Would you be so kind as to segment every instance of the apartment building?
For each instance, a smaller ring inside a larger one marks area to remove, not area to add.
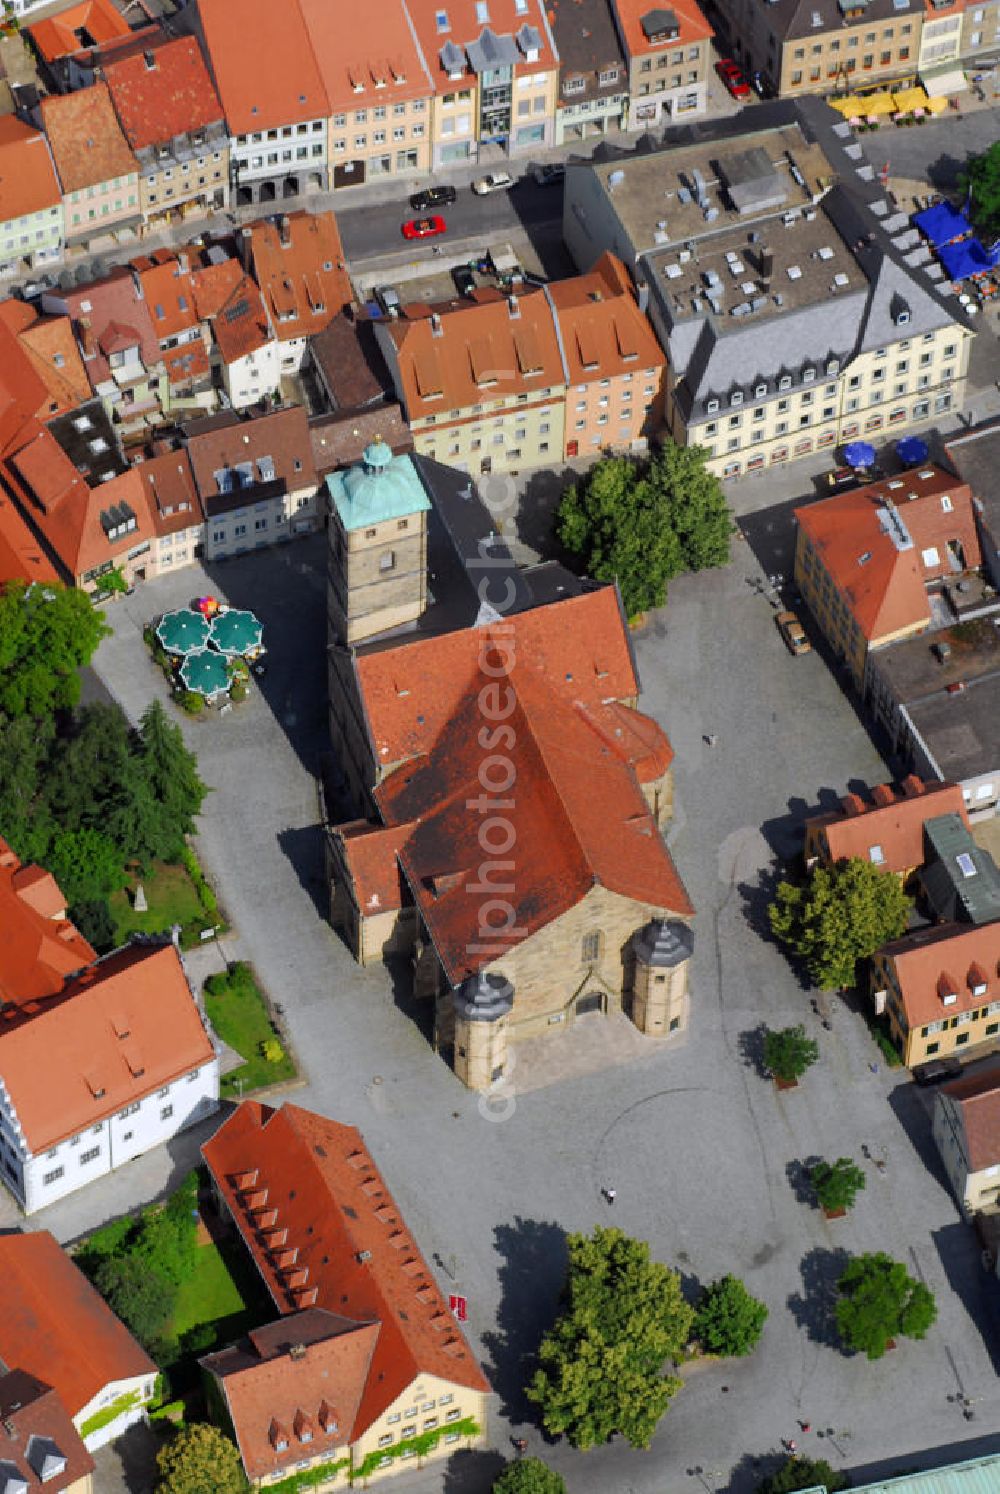
[[[51,14],[24,28],[32,43],[45,73],[51,80],[59,93],[87,86],[94,81],[94,54],[103,47],[132,36],[128,23],[110,0],[81,0],[56,14]]]
[[[19,1369],[0,1372],[0,1465],[9,1494],[36,1494],[43,1485],[48,1494],[93,1494],[94,1460],[87,1451],[58,1396],[50,1386]]]
[[[177,254],[165,248],[131,261],[131,268],[137,278],[139,292],[148,307],[162,362],[166,371],[171,411],[178,415],[183,412],[214,408],[216,404],[209,361],[209,331],[199,315],[189,255],[184,250]]]
[[[201,555],[204,537],[204,515],[186,451],[166,451],[141,462],[135,469],[143,487],[154,534],[151,556],[152,570],[157,576],[185,567]]]
[[[627,127],[629,99],[628,69],[608,0],[550,0],[547,9],[560,64],[559,94],[556,112],[555,145],[567,145]]]
[[[40,101],[40,116],[62,189],[66,248],[84,246],[107,235],[133,234],[141,223],[138,164],[118,122],[106,84],[101,82],[71,93],[47,96]]]
[[[195,300],[199,316],[209,324],[222,384],[234,409],[242,409],[273,395],[281,388],[281,345],[275,335],[258,287],[237,259],[227,259],[217,264],[208,265],[194,272]]]
[[[1000,1034],[1000,920],[979,925],[945,924],[919,930],[883,947],[872,959],[871,990],[876,1012],[887,1014],[891,1036],[906,1066],[911,1068],[935,1056],[963,1055]]]
[[[354,298],[336,218],[332,212],[313,214],[302,211],[282,216],[276,221],[263,220],[242,229],[240,241],[244,264],[256,280],[278,343],[280,370],[285,375],[299,372],[310,338],[325,329]]]
[[[689,118],[704,112],[707,101],[707,80],[711,65],[713,29],[694,0],[673,0],[669,6],[656,6],[649,0],[610,0],[628,64],[629,128],[648,128],[674,120]]]
[[[13,115],[5,115],[0,120],[0,277],[14,274],[23,269],[40,267],[62,259],[65,237],[62,191],[45,135]]]
[[[965,1219],[970,1220],[980,1213],[996,1213],[1000,1205],[1000,1065],[994,1063],[975,1074],[969,1074],[942,1087],[935,1096],[932,1118],[932,1133],[954,1194]]]
[[[706,449],[710,468],[724,479],[763,470],[858,437],[901,431],[963,405],[972,332],[957,306],[923,270],[905,263],[904,218],[892,218],[873,184],[860,180],[821,108],[802,103],[762,105],[752,111],[752,129],[739,119],[711,127],[711,140],[669,139],[662,150],[620,162],[568,165],[563,234],[579,267],[587,268],[608,248],[629,266],[667,355],[666,420],[674,440]]]
[[[474,303],[454,305],[419,316],[376,324],[378,341],[411,430],[416,451],[472,473],[507,472],[550,463],[564,452],[566,387],[567,380],[549,301],[543,289],[530,289],[521,294],[482,294]]]
[[[381,4],[354,11],[345,31],[343,14],[326,0],[298,0],[331,110],[328,150],[331,188],[364,184],[367,180],[399,174],[428,174],[431,161],[430,103],[435,90],[409,20],[404,0],[381,0]]]
[[[794,575],[807,606],[837,657],[844,660],[860,693],[872,697],[870,657],[875,651],[927,631],[933,625],[933,600],[943,602],[944,583],[980,568],[981,552],[971,489],[938,467],[910,471],[796,510],[797,533]]]
[[[543,0],[432,0],[407,0],[407,6],[433,86],[431,106],[431,170],[509,155],[522,154],[554,144],[560,63]]]
[[[968,824],[962,790],[957,784],[927,783],[913,773],[903,779],[898,794],[890,783],[873,786],[868,802],[854,790],[841,797],[839,808],[805,820],[804,854],[807,870],[818,864],[829,867],[845,859],[862,859],[908,882],[926,859],[925,825],[927,821],[950,813],[958,816],[966,828]]]
[[[268,0],[198,0],[191,19],[198,28],[221,99],[229,131],[231,184],[235,205],[268,203],[328,187],[328,149],[331,109],[298,0],[286,0],[278,14]]]
[[[293,406],[244,421],[230,412],[184,426],[186,449],[205,516],[205,555],[210,561],[296,537],[316,529],[321,523],[317,476],[313,462],[306,412],[301,406]]]
[[[606,252],[589,273],[551,283],[546,291],[559,329],[559,341],[567,372],[564,456],[596,455],[597,451],[639,453],[646,451],[650,438],[662,425],[666,371],[664,355],[646,315],[640,310],[632,283],[620,260]]]
[[[916,80],[926,0],[779,0],[762,6],[755,0],[718,0],[718,8],[732,53],[749,76],[759,77],[765,88],[780,98],[841,93],[889,83],[900,86]]]
[[[226,210],[229,200],[229,156],[223,110],[195,38],[180,37],[121,54],[103,67],[103,75],[129,145],[136,154],[140,171],[140,207],[146,228]]]
[[[439,1463],[458,1449],[485,1441],[489,1386],[359,1130],[287,1103],[279,1108],[244,1101],[202,1148],[219,1212],[233,1223],[280,1316],[239,1344],[202,1360],[214,1415],[235,1437],[250,1484],[257,1489],[286,1479],[298,1468],[319,1488],[341,1488]]]

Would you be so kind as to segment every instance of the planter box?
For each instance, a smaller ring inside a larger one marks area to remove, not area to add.
[[[845,1217],[848,1212],[846,1208],[842,1208],[831,1210],[823,1208],[822,1211],[826,1219],[829,1220]]]
[[[780,1091],[784,1091],[793,1089],[797,1087],[799,1082],[797,1079],[782,1079],[775,1075],[773,1081],[776,1088]]]

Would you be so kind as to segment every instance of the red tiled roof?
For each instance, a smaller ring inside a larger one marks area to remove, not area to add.
[[[195,269],[192,274],[197,312],[201,320],[209,320],[219,313],[243,278],[245,273],[238,259],[230,257],[217,264],[211,264]]]
[[[150,314],[155,334],[160,341],[199,326],[200,320],[196,307],[196,299],[192,273],[183,267],[177,255],[168,251],[159,251],[153,256],[140,257],[130,263],[138,275],[144,298]]]
[[[197,42],[193,37],[178,37],[139,54],[109,63],[104,69],[104,75],[125,134],[134,151],[170,141],[176,135],[193,133],[223,119],[223,110]],[[147,56],[153,59],[153,68],[148,67]]]
[[[310,336],[322,330],[354,297],[347,270],[339,231],[332,211],[315,215],[300,211],[283,218],[278,225],[265,219],[249,227],[252,267],[279,340],[284,341]]]
[[[0,116],[0,223],[58,206],[61,202],[62,195],[45,136],[12,115]]]
[[[202,1149],[203,1156],[278,1307],[287,1314],[303,1306],[302,1296],[316,1290],[312,1305],[379,1325],[379,1332],[352,1434],[355,1441],[421,1373],[485,1393],[490,1389],[358,1131],[288,1103],[278,1110],[244,1101]],[[252,1210],[265,1206],[273,1227],[284,1231],[283,1245],[296,1247],[295,1269],[304,1275],[301,1286],[286,1283]]]
[[[795,510],[795,517],[856,619],[864,637],[872,642],[931,620],[925,584],[950,574],[948,541],[960,540],[967,568],[976,568],[982,563],[970,488],[937,467],[908,472]],[[896,510],[913,543],[899,548],[879,515]],[[937,550],[938,560],[924,564],[924,552]]]
[[[329,119],[331,110],[297,0],[284,0],[279,15],[270,0],[199,0],[199,10],[207,48],[231,134],[243,134],[315,119]]]
[[[652,367],[664,368],[666,357],[647,318],[639,309],[630,280],[621,261],[607,251],[589,273],[550,283],[548,289],[556,308],[571,384],[580,384]]]
[[[528,0],[525,8],[520,10],[515,0],[490,0],[487,23],[481,20],[474,0],[448,0],[447,5],[435,0],[407,0],[407,9],[416,30],[437,93],[453,92],[458,85],[442,67],[440,54],[445,43],[451,41],[464,53],[469,43],[477,41],[487,28],[500,37],[515,37],[525,24],[535,29],[541,44],[537,59],[531,63],[520,50],[516,69],[518,76],[550,71],[559,67],[541,0]],[[437,25],[437,14],[446,10],[449,20],[449,30],[442,34]],[[471,84],[475,77],[467,65],[465,75]]]
[[[254,280],[237,265],[239,273],[229,293],[212,317],[212,332],[223,362],[229,365],[268,345],[274,337],[259,289]]]
[[[44,550],[10,498],[0,492],[0,584],[15,580],[51,582],[57,580],[57,574]]]
[[[482,862],[481,821],[468,807],[482,793],[478,774],[484,756],[476,734],[483,717],[478,695],[491,681],[485,669],[467,679],[464,699],[424,759],[399,767],[374,792],[386,823],[417,822],[398,855],[409,886],[451,985],[457,985],[578,904],[596,884],[655,910],[689,916],[693,909],[628,760],[627,742],[594,727],[593,716],[573,698],[573,683],[555,680],[519,659],[502,681],[498,710],[512,706],[508,723],[515,740],[506,750],[515,770],[517,790],[504,810],[518,850],[505,877],[511,888],[505,895],[515,914],[513,929],[483,938],[479,905],[466,891]],[[484,629],[474,630],[492,668],[502,668],[504,653],[489,653]],[[410,677],[419,701],[421,687]]]
[[[911,1030],[937,1020],[948,1019],[1000,999],[1000,925],[999,921],[970,927],[964,924],[947,924],[919,930],[883,947],[879,953],[894,965],[907,1022]],[[969,974],[975,965],[988,974],[986,994],[973,995],[972,986],[977,983]],[[957,996],[956,1002],[945,1005],[938,987],[944,976],[943,991]]]
[[[130,34],[130,27],[110,0],[84,0],[56,15],[47,17],[26,28],[41,57],[48,62],[77,53],[94,45],[99,46]]]
[[[21,302],[7,300],[0,303],[0,317],[17,339],[18,346],[43,384],[49,398],[40,403],[34,413],[43,421],[70,412],[91,398],[92,391],[69,319],[64,316],[39,316],[31,306]]]
[[[76,579],[107,562],[122,558],[132,547],[153,537],[153,526],[143,484],[134,468],[92,489],[85,483],[70,459],[47,429],[39,427],[25,445],[10,454],[3,466],[22,511],[63,565],[68,576]],[[102,515],[124,502],[131,509],[136,521],[135,527],[111,539],[102,522]]]
[[[59,1494],[68,1490],[80,1494],[95,1466],[56,1390],[19,1368],[0,1375],[0,1465],[8,1474],[12,1466],[31,1494],[43,1488],[47,1494]],[[36,1439],[47,1450],[52,1447],[66,1461],[61,1470],[41,1476],[31,1439]]]
[[[403,0],[379,0],[378,6],[360,6],[351,11],[349,28],[344,26],[344,14],[327,0],[300,0],[302,14],[332,111],[355,110],[367,103],[393,102],[430,96],[434,92],[405,10]]]
[[[35,866],[23,867],[7,843],[0,839],[0,1003],[20,1005],[62,992],[67,977],[96,961],[96,953],[71,922],[56,915],[65,914],[66,900],[50,874]],[[0,1035],[5,1025],[0,1017]]]
[[[657,8],[652,0],[610,0],[617,19],[617,28],[625,46],[627,58],[655,52],[669,52],[673,48],[713,37],[713,29],[694,0],[670,0],[661,9],[672,11],[679,24],[679,34],[661,42],[651,41],[642,28],[642,19]]]
[[[140,358],[147,371],[153,369],[160,360],[159,343],[146,302],[139,295],[133,274],[127,267],[117,267],[106,278],[75,289],[56,293],[53,299],[66,308],[82,344],[86,372],[94,390],[111,377],[108,357],[114,348],[138,345]]]
[[[202,523],[204,516],[186,452],[181,450],[167,452],[138,464],[135,469],[143,484],[155,531],[160,537]]]
[[[887,871],[902,873],[921,865],[924,860],[923,826],[927,820],[948,813],[956,813],[968,828],[968,821],[961,786],[944,783],[922,783],[917,779],[906,782],[920,784],[919,791],[897,795],[890,787],[891,802],[866,804],[856,795],[849,796],[843,808],[806,820],[806,833],[813,842],[823,833],[827,858],[832,862],[854,858],[870,860],[870,848],[880,846],[884,859],[876,863]]]
[[[187,449],[198,490],[207,513],[211,512],[211,501],[219,492],[216,474],[244,462],[258,463],[269,456],[272,460],[275,478],[284,480],[289,493],[316,485],[305,409],[300,406],[291,406],[248,420],[236,419],[188,437]]]
[[[363,916],[371,916],[380,912],[396,910],[402,906],[404,891],[398,856],[415,826],[414,821],[380,828],[363,820],[337,826],[333,833],[341,843],[345,862],[349,870],[355,896]]]
[[[67,94],[46,96],[40,104],[42,121],[64,193],[70,193],[137,173],[137,164],[117,119],[106,84],[99,82],[90,87],[81,88]]]
[[[940,1092],[954,1101],[965,1132],[969,1170],[975,1172],[1000,1164],[1000,1063],[994,1062],[980,1072],[966,1075],[944,1086]]]
[[[13,1022],[0,1021],[0,1064],[10,1101],[32,1152],[43,1151],[212,1060],[214,1055],[174,946],[130,946],[115,952],[63,987],[62,994],[35,1013],[20,1011]]]
[[[394,402],[363,411],[338,412],[310,420],[310,436],[315,466],[320,477],[324,477],[333,471],[359,463],[367,446],[377,438],[385,441],[395,455],[405,454],[413,450],[412,437],[398,404]]]
[[[245,1341],[201,1361],[202,1367],[217,1377],[221,1385],[247,1475],[254,1482],[293,1467],[303,1457],[330,1460],[347,1452],[380,1329],[377,1323],[360,1324],[319,1308],[309,1308],[250,1332]]]
[[[42,1379],[53,1387],[72,1418],[79,1414],[102,1390],[117,1381],[156,1374],[156,1366],[133,1339],[48,1230],[0,1235],[0,1277],[5,1285],[0,1297],[0,1359]]]

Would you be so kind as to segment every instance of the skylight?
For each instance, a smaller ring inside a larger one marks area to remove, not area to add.
[[[962,873],[963,877],[967,879],[976,875],[976,867],[971,855],[967,852],[961,852],[956,858],[957,864]]]
[[[436,29],[439,34],[450,32],[450,24],[447,10],[437,10],[435,14]]]

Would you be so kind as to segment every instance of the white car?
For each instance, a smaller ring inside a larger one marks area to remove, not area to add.
[[[510,173],[503,171],[488,174],[472,182],[472,191],[479,196],[510,188],[513,184],[513,179]]]

